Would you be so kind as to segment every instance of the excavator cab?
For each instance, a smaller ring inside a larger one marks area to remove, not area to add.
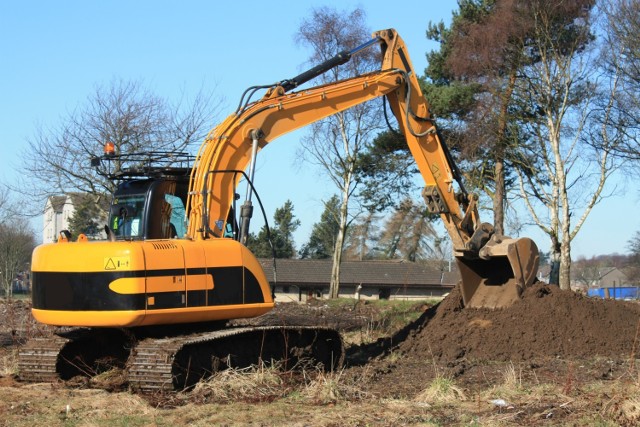
[[[108,225],[112,234],[116,240],[141,240],[174,238],[183,236],[186,230],[185,221],[185,207],[188,188],[188,176],[176,175],[161,175],[150,178],[126,180],[120,184],[114,194],[113,200],[109,213]]]
[[[91,158],[91,165],[96,168],[97,173],[117,183],[109,211],[106,231],[110,240],[147,240],[176,238],[185,236],[187,228],[186,210],[190,175],[194,157],[184,152],[149,152],[117,154],[113,143],[107,142],[104,148],[105,155]]]

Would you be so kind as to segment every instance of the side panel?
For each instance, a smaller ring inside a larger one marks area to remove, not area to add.
[[[171,240],[162,240],[158,241],[149,241],[141,242],[145,256],[146,278],[146,310],[154,310],[172,308],[181,308],[186,307],[186,274],[183,250],[180,245]]]
[[[262,301],[273,304],[273,293],[268,280],[265,275],[264,270],[253,254],[246,247],[242,246],[242,256],[244,268],[245,283],[244,292],[244,300],[245,304],[249,304]]]
[[[197,242],[204,245],[206,255],[208,271],[214,281],[214,289],[209,295],[209,305],[246,304],[273,303],[269,284],[260,265],[254,256],[245,246],[231,239],[214,239]]]
[[[144,319],[145,311],[144,288],[145,290],[144,257],[140,245],[129,242],[79,242],[75,243],[58,243],[42,245],[35,249],[32,258],[32,293],[34,318],[43,323],[62,326],[132,326],[140,323]],[[95,313],[110,313],[103,316]]]
[[[269,285],[257,260],[242,244],[230,239],[199,241],[172,239],[168,240],[121,242],[80,242],[45,245],[37,248],[32,258],[33,278],[33,315],[39,322],[60,326],[89,326],[124,327],[199,322],[258,316],[274,308]]]
[[[253,255],[241,244],[231,239],[216,239],[195,241],[176,239],[169,241],[176,245],[180,245],[184,254],[186,273],[186,306],[171,308],[154,308],[150,304],[143,325],[197,322],[202,322],[259,316],[271,310],[273,306],[269,285],[259,264]]]

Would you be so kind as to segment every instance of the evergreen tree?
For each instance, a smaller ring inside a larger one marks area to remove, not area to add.
[[[344,249],[344,258],[348,260],[358,260],[373,259],[377,258],[377,249],[376,245],[379,238],[378,233],[378,228],[377,223],[379,218],[375,213],[375,209],[367,209],[366,213],[362,215],[350,225]]]
[[[77,237],[81,233],[86,235],[91,238],[96,238],[100,235],[104,223],[106,223],[106,207],[102,207],[96,200],[101,200],[103,197],[88,194],[84,195],[76,194],[71,195],[74,205],[74,212],[69,219],[69,230],[73,236]]]
[[[405,139],[400,133],[392,131],[386,131],[379,134],[358,160],[357,175],[364,185],[359,195],[361,202],[367,211],[374,211],[381,212],[391,207],[396,207],[411,193],[418,189],[414,178],[418,171],[415,161],[410,153]]]
[[[333,254],[340,225],[339,224],[340,199],[335,195],[325,203],[325,208],[318,223],[314,224],[309,240],[306,244],[302,246],[300,253],[300,258],[323,259],[331,258]]]
[[[417,205],[410,199],[405,199],[385,224],[379,243],[380,248],[383,252],[386,259],[401,259],[413,262],[430,258],[435,249],[435,242],[438,237],[430,221],[435,217],[430,215],[424,206]]]
[[[526,46],[530,39],[531,25],[529,20],[519,12],[518,1],[475,0],[460,0],[458,12],[454,13],[451,26],[446,29],[443,24],[429,26],[428,37],[440,43],[440,50],[428,53],[429,65],[426,71],[433,84],[425,91],[437,104],[439,113],[448,120],[449,127],[457,127],[449,132],[449,142],[460,152],[461,158],[474,167],[463,167],[469,184],[491,198],[493,203],[494,225],[498,234],[504,234],[504,215],[506,192],[516,178],[512,168],[518,164],[517,148],[524,140],[515,121],[518,114],[514,92],[520,68],[534,61]],[[462,127],[459,122],[460,117],[465,123]]]
[[[274,226],[270,231],[270,237],[267,231],[267,225],[263,226],[257,235],[251,233],[249,237],[248,244],[249,249],[259,258],[270,258],[274,256],[277,258],[292,258],[296,255],[293,234],[300,225],[300,221],[296,219],[293,213],[293,203],[288,199],[283,206],[275,210],[274,217]]]

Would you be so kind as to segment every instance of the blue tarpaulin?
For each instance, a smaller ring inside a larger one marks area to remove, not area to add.
[[[588,296],[593,297],[605,298],[606,297],[618,299],[640,299],[640,287],[609,287],[607,288],[596,288],[588,290]],[[608,295],[606,294],[608,289]]]

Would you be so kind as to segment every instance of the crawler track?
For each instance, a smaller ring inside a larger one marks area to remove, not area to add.
[[[231,328],[167,337],[144,337],[136,340],[129,331],[90,329],[74,331],[65,335],[31,340],[20,350],[19,363],[20,379],[29,382],[51,382],[69,379],[77,375],[92,376],[116,366],[126,368],[130,387],[136,391],[146,393],[189,389],[199,381],[220,370],[228,368],[239,368],[276,361],[284,370],[311,365],[328,371],[340,367],[344,358],[344,351],[340,334],[333,329],[301,326],[259,326]]]
[[[60,352],[69,339],[57,336],[50,338],[36,338],[29,341],[20,349],[19,356],[18,366],[20,374],[20,379],[29,382],[56,382],[60,377],[57,371],[57,363]]]
[[[187,337],[165,338],[161,339],[149,338],[139,342],[133,351],[128,363],[129,382],[132,389],[144,392],[179,390],[188,388],[217,371],[228,368],[241,368],[265,362],[279,361],[285,369],[291,369],[306,363],[327,370],[333,369],[343,364],[344,352],[340,336],[335,330],[312,327],[243,327],[196,334]]]
[[[60,379],[67,380],[78,375],[90,377],[115,367],[123,367],[129,355],[134,338],[124,330],[114,329],[90,329],[78,328],[45,338],[36,338],[27,342],[20,350],[18,363],[20,380],[31,382],[53,382]]]

